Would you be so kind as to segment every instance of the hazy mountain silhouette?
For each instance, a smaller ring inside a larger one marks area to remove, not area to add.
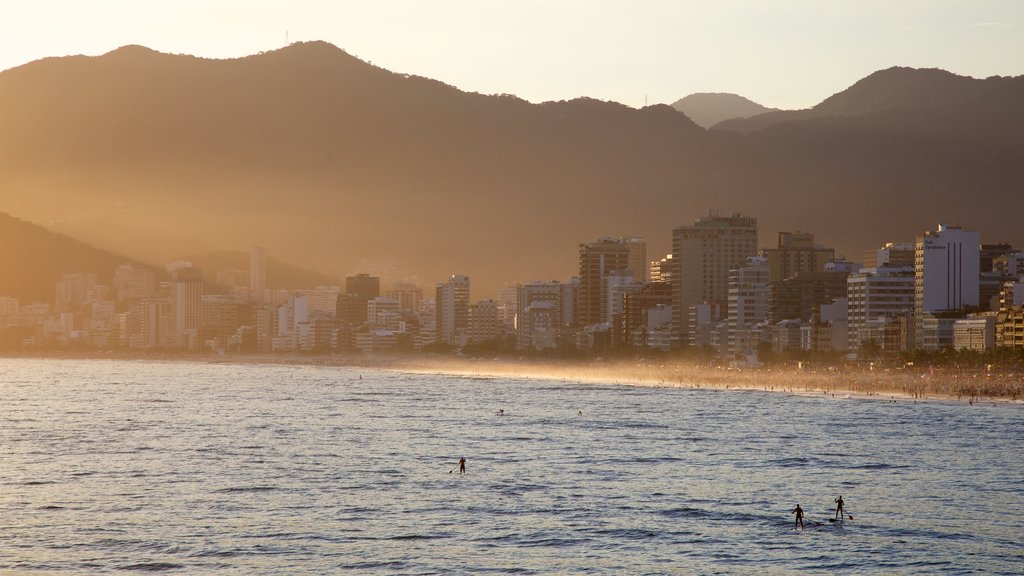
[[[737,118],[746,118],[777,110],[773,108],[769,108],[738,95],[729,93],[694,93],[678,100],[672,104],[673,108],[685,114],[696,123],[705,128],[709,128],[725,120]]]
[[[1008,90],[1019,95],[1023,86],[1020,78],[994,77],[982,80],[956,75],[940,69],[917,69],[902,67],[895,67],[873,73],[849,88],[830,97],[810,109],[786,111],[773,111],[741,118],[737,117],[720,122],[713,128],[748,133],[788,121],[837,116],[862,116],[896,111],[909,112],[956,110],[984,105],[986,99],[999,98],[1000,93]]]
[[[112,281],[116,267],[125,264],[157,270],[157,268],[96,248],[64,235],[51,232],[42,227],[0,212],[0,296],[15,297],[24,304],[36,301],[53,304],[56,292],[56,284],[65,273],[95,273],[100,283],[112,287]]]
[[[123,264],[155,270],[158,280],[168,280],[164,267],[144,263],[91,246],[62,234],[52,232],[43,227],[0,212],[0,272],[0,296],[14,297],[25,303],[39,301],[52,304],[55,294],[55,285],[65,273],[88,272],[95,273],[99,282],[112,288],[115,268]],[[322,285],[343,285],[342,280],[294,266],[274,258],[267,257],[267,283],[269,288],[312,288]],[[249,253],[221,251],[204,254],[180,257],[203,271],[205,282],[213,289],[218,271],[233,269],[249,272]]]
[[[756,215],[767,244],[777,230],[812,230],[820,241],[852,256],[883,241],[905,240],[945,218],[983,230],[984,241],[1021,241],[1024,203],[1020,202],[1023,78],[961,80],[987,88],[911,109],[891,104],[913,99],[919,71],[896,69],[875,74],[820,105],[867,112],[784,121],[749,135],[701,128],[669,105],[639,109],[588,99],[532,104],[511,96],[466,93],[434,80],[392,73],[361,61],[326,43],[312,42],[235,60],[209,60],[126,47],[100,57],[47,58],[0,74],[0,207],[36,222],[58,222],[59,231],[146,261],[161,262],[180,254],[263,245],[270,255],[338,277],[359,271],[360,262],[379,260],[429,285],[455,272],[471,275],[474,298],[491,296],[496,286],[508,282],[567,277],[577,270],[577,244],[610,235],[646,235],[652,258],[669,251],[671,229],[715,209]]]

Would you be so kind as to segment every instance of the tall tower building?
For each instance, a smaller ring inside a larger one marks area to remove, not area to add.
[[[468,337],[469,306],[470,296],[470,281],[468,276],[462,275],[451,275],[447,281],[437,285],[435,305],[436,323],[436,336],[438,341],[447,345],[458,346],[463,345]]]
[[[175,269],[172,278],[172,292],[173,330],[175,347],[193,350],[197,348],[201,319],[203,287],[202,273],[197,268],[185,267]]]
[[[631,261],[631,244],[622,239],[602,238],[596,242],[579,245],[579,272],[580,284],[577,307],[577,325],[583,327],[606,322],[608,315],[607,277],[612,274],[631,270],[635,263]],[[632,254],[637,258],[635,248]]]
[[[266,253],[262,247],[257,246],[252,248],[250,258],[250,284],[253,301],[259,306],[267,304],[266,291]]]
[[[935,312],[963,310],[967,306],[977,307],[979,303],[980,273],[980,237],[977,231],[964,230],[959,227],[940,224],[935,231],[928,231],[915,237],[915,298],[914,309],[916,325],[917,347],[932,348],[941,347],[942,343],[925,334],[926,326],[932,326]]]
[[[674,346],[690,344],[689,316],[691,308],[703,304],[709,305],[713,319],[721,319],[727,311],[729,270],[742,265],[748,257],[757,256],[757,219],[734,213],[729,216],[720,216],[713,210],[708,216],[700,218],[691,226],[683,226],[673,230],[673,241],[671,282],[673,287],[673,339]]]
[[[766,257],[749,257],[745,264],[731,270],[729,278],[728,315],[728,352],[732,354],[748,354],[756,351],[758,342],[752,330],[755,326],[766,321],[769,313],[769,297],[771,274],[770,264]]]

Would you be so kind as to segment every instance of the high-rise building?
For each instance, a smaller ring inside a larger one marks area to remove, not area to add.
[[[864,255],[863,267],[868,268],[877,268],[885,266],[891,268],[914,267],[914,253],[915,249],[913,243],[899,242],[890,242],[879,248],[866,251]]]
[[[638,282],[644,282],[648,280],[650,271],[647,259],[647,245],[646,240],[642,237],[627,237],[620,240],[627,245],[628,253],[628,269],[632,274],[633,278]]]
[[[499,321],[506,330],[514,330],[516,325],[516,315],[518,312],[518,298],[520,286],[516,285],[499,288],[498,299],[498,311]]]
[[[947,342],[946,338],[933,338],[925,333],[927,326],[936,325],[925,316],[933,317],[938,313],[963,310],[968,306],[975,307],[979,306],[980,270],[980,238],[978,232],[965,230],[959,227],[940,224],[935,231],[928,231],[917,236],[915,246],[915,317],[917,324],[915,341],[922,347],[933,348],[928,342],[938,342],[940,347]],[[948,344],[952,343],[952,319],[947,330],[942,322],[937,322],[944,333],[949,332]]]
[[[766,322],[769,316],[769,298],[771,274],[769,259],[765,257],[748,257],[744,265],[732,269],[729,276],[728,319],[728,337],[727,350],[732,355],[746,355],[755,352],[761,336],[752,337],[754,327]]]
[[[785,320],[799,320],[805,322],[817,322],[816,314],[821,306],[832,302],[837,299],[846,297],[848,276],[847,272],[829,271],[802,271],[780,281],[772,281],[769,304],[771,321],[776,324]]]
[[[659,260],[650,261],[650,269],[649,280],[652,282],[659,282],[670,283],[672,274],[671,266],[672,264],[672,255],[668,254],[663,258]]]
[[[336,312],[337,318],[344,320],[349,326],[357,326],[367,322],[367,303],[371,300],[380,296],[380,278],[363,273],[346,277],[345,293],[339,295],[337,299]]]
[[[190,267],[179,267],[174,269],[171,286],[172,290],[173,328],[175,347],[196,350],[199,345],[199,331],[201,324],[203,285],[203,278],[200,270]]]
[[[763,249],[762,254],[767,260],[773,282],[777,282],[790,277],[799,272],[819,272],[824,271],[826,263],[833,260],[835,256],[835,250],[814,244],[814,234],[801,232],[779,232],[777,247]]]
[[[692,307],[702,304],[709,304],[713,322],[723,316],[727,308],[729,270],[743,264],[749,256],[757,256],[757,219],[734,213],[729,216],[720,216],[712,211],[708,216],[700,218],[691,226],[683,226],[673,230],[672,271],[673,299],[673,345],[690,345],[689,312]]]
[[[580,286],[577,313],[577,325],[581,327],[596,324],[607,323],[609,315],[606,278],[613,273],[624,272],[635,268],[635,262],[631,261],[631,255],[636,256],[635,244],[622,239],[602,238],[596,242],[579,245],[579,270]]]
[[[447,281],[437,285],[436,292],[435,308],[436,320],[435,325],[437,341],[452,346],[461,346],[466,343],[469,317],[470,283],[469,277],[464,275],[451,275]]]
[[[555,348],[563,328],[561,311],[563,295],[563,285],[556,281],[538,281],[525,284],[519,286],[516,300],[518,307],[516,318],[516,348],[522,350],[531,349]]]
[[[865,268],[847,278],[847,343],[849,351],[858,351],[866,341],[874,341],[885,350],[887,346],[891,348],[898,343],[895,339],[884,337],[886,333],[884,327],[896,323],[897,318],[911,316],[914,308],[915,288],[914,270],[912,266],[893,267],[882,266],[875,268]]]
[[[421,288],[416,285],[408,283],[396,283],[390,289],[386,291],[385,295],[397,301],[401,312],[409,314],[416,314],[419,310],[423,295]]]
[[[497,303],[491,299],[483,300],[471,305],[469,311],[469,342],[475,344],[493,341],[499,337],[499,328]]]
[[[400,304],[397,299],[386,297],[377,297],[368,301],[367,306],[367,323],[373,328],[381,328],[394,331],[400,330],[401,318]]]
[[[114,277],[114,285],[118,302],[137,302],[154,294],[156,286],[154,270],[139,268],[126,264],[116,267]]]
[[[638,290],[627,292],[623,295],[622,334],[619,339],[625,346],[638,347],[650,346],[652,332],[663,329],[666,320],[663,316],[668,315],[667,320],[670,329],[671,319],[670,309],[672,300],[671,284],[664,282],[649,282],[641,286]]]
[[[266,292],[267,285],[266,280],[266,255],[265,251],[262,247],[256,246],[251,249],[250,260],[250,284],[253,300],[259,307],[268,303]]]
[[[353,276],[346,277],[345,292],[369,300],[380,296],[380,278],[365,273],[361,273]]]

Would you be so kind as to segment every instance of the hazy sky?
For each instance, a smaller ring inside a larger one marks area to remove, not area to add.
[[[360,58],[394,71],[431,77],[471,92],[515,94],[534,102],[587,96],[630,104],[669,103],[692,92],[717,91],[735,92],[770,106],[793,108],[810,106],[877,69],[893,66],[938,67],[975,77],[1024,74],[1024,0],[434,0],[3,0],[0,12],[0,70],[47,56],[78,54],[98,55],[125,44],[141,44],[160,51],[221,58],[241,56],[281,47],[289,41],[326,40]]]

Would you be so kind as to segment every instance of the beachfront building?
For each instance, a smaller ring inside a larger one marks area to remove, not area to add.
[[[915,306],[914,313],[917,324],[915,341],[920,348],[929,349],[952,345],[952,323],[950,322],[948,339],[937,335],[947,333],[940,319],[947,320],[950,312],[962,311],[967,307],[979,307],[980,267],[980,238],[978,232],[940,223],[936,230],[917,235],[915,246]],[[937,333],[929,330],[930,326],[943,326]]]
[[[682,226],[673,230],[672,250],[673,324],[673,339],[676,346],[691,346],[696,344],[692,337],[697,336],[690,329],[689,315],[691,308],[703,304],[708,304],[710,315],[709,323],[724,318],[728,303],[729,270],[743,264],[749,256],[757,256],[757,219],[736,213],[724,217],[713,211],[709,215],[698,219],[690,226]]]
[[[471,305],[469,311],[469,343],[477,344],[496,341],[501,334],[498,318],[498,309],[497,302],[492,299],[485,299]]]
[[[468,276],[462,275],[451,275],[447,281],[438,284],[436,290],[435,309],[436,319],[435,323],[437,341],[446,345],[458,347],[468,343],[468,331],[470,292],[470,281]]]
[[[198,349],[199,342],[198,337],[201,323],[203,285],[202,273],[198,269],[188,266],[173,268],[171,287],[172,291],[172,304],[174,344],[176,348],[183,348],[193,351]]]
[[[745,356],[756,352],[760,339],[760,332],[755,333],[754,328],[768,320],[769,306],[769,295],[771,284],[771,270],[768,258],[762,256],[748,257],[744,264],[730,270],[728,293],[728,342],[726,348],[727,355],[734,357]]]
[[[983,314],[972,315],[967,318],[959,319],[954,321],[954,338],[953,347],[957,350],[969,350],[981,352],[995,348],[996,322],[996,316],[993,312]]]
[[[610,316],[608,286],[607,278],[611,275],[633,270],[638,265],[634,260],[640,251],[636,247],[641,239],[622,239],[602,238],[597,241],[579,245],[579,275],[580,283],[576,322],[578,327],[584,327],[595,324],[607,323]]]
[[[563,329],[562,305],[564,293],[562,283],[555,281],[535,281],[518,286],[516,300],[518,308],[515,324],[516,332],[516,349],[521,350],[534,349],[539,350],[556,348]]]
[[[798,232],[778,232],[777,247],[761,249],[761,255],[766,259],[773,281],[779,281],[790,277],[799,272],[821,272],[825,270],[825,265],[836,257],[834,249],[814,244],[814,235],[810,233]]]
[[[896,318],[913,314],[915,295],[915,281],[913,266],[890,267],[885,265],[875,268],[864,268],[860,272],[850,275],[847,280],[847,344],[850,351],[855,352],[860,349],[862,343],[872,340],[879,344],[893,341],[891,333],[887,336],[884,327],[888,324],[893,324]]]

